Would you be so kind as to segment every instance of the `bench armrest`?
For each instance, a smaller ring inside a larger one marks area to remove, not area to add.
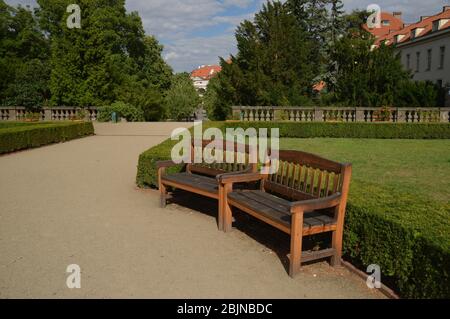
[[[259,181],[263,179],[265,175],[263,175],[259,173],[236,173],[230,174],[226,173],[228,174],[222,174],[218,176],[217,177],[218,182],[221,184],[239,183],[244,182],[252,182]]]
[[[156,165],[158,169],[163,168],[167,168],[172,167],[177,165],[179,165],[175,163],[171,160],[168,160],[164,161],[158,161],[157,160]]]
[[[323,209],[335,207],[339,205],[341,201],[341,193],[337,193],[332,195],[325,198],[316,199],[294,202],[291,203],[291,214],[306,212]]]
[[[229,172],[216,175],[216,179],[220,182],[221,177],[222,178],[225,178],[227,176],[231,176],[250,173],[252,172],[252,167],[249,167],[243,170],[237,171],[235,171]]]

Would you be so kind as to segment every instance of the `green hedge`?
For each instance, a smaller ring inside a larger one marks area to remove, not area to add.
[[[381,268],[384,282],[396,290],[403,298],[450,298],[450,238],[448,226],[448,216],[450,216],[450,205],[435,202],[431,200],[391,189],[354,180],[350,194],[344,236],[344,257],[363,270],[370,264],[378,264]],[[450,138],[450,124],[440,124],[330,123],[254,123],[212,122],[204,125],[204,129],[211,127],[240,127],[244,128],[253,127],[280,127],[280,137],[310,138],[315,137],[341,137],[422,139],[427,138]],[[171,148],[176,142],[170,140],[166,141],[148,150],[140,155],[138,167],[137,181],[138,187],[157,187],[156,161],[170,159]],[[181,169],[177,167],[174,171]]]
[[[0,125],[0,154],[2,154],[25,149],[37,147],[53,143],[63,142],[77,138],[94,134],[93,124],[90,122],[68,122],[60,123],[44,122],[42,123],[20,123],[16,124],[12,123],[8,123],[4,125]]]
[[[142,188],[147,187],[156,188],[158,187],[157,172],[156,162],[160,161],[169,160],[171,159],[171,148],[178,142],[168,139],[160,144],[153,147],[140,155],[138,165],[137,176],[136,181],[138,186]],[[168,168],[167,172],[177,172],[181,170],[181,165],[177,167]]]
[[[450,233],[448,219],[450,215],[450,205],[446,203],[438,203],[429,199],[391,189],[383,185],[383,187],[354,180],[352,184],[349,200],[344,235],[344,257],[363,270],[370,264],[376,264],[380,266],[383,276],[382,280],[396,290],[403,298],[450,298]]]
[[[336,123],[322,122],[227,122],[226,127],[234,128],[239,127],[246,129],[251,127],[258,128],[280,128],[280,137],[291,138],[366,138],[389,139],[450,139],[450,123],[352,123],[336,122]],[[223,127],[223,123],[215,122],[218,126]]]

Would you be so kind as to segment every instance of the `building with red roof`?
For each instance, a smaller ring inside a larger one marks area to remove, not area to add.
[[[375,28],[369,28],[366,24],[362,27],[377,37],[381,37],[387,35],[392,32],[400,30],[404,27],[404,23],[402,19],[402,12],[393,12],[392,14],[387,12],[381,12],[380,23],[379,27]]]
[[[195,70],[191,72],[191,79],[193,80],[195,88],[198,90],[206,90],[208,84],[211,79],[219,73],[222,69],[219,65],[204,65],[200,66]]]
[[[419,81],[423,81],[427,80],[436,83],[440,86],[450,88],[450,6],[444,6],[440,13],[430,16],[422,16],[419,21],[411,24],[405,24],[400,28],[398,28],[401,20],[397,21],[399,15],[382,13],[382,19],[381,28],[370,29],[366,26],[363,27],[376,37],[374,48],[378,47],[382,44],[389,45],[394,45],[401,55],[401,61],[405,68],[411,71],[414,80]],[[383,19],[387,20],[389,19],[390,25],[383,25]]]

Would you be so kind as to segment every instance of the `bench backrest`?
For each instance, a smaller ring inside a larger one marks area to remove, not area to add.
[[[267,179],[264,182],[263,186],[267,192],[276,194],[291,200],[304,200],[327,197],[338,192],[347,194],[348,189],[342,189],[348,187],[348,183],[344,183],[346,169],[350,164],[343,164],[329,160],[313,154],[299,151],[285,151],[281,150],[279,153],[278,170],[275,174],[268,175]]]
[[[220,174],[231,172],[245,171],[252,172],[256,172],[257,168],[257,164],[249,163],[250,155],[249,157],[250,150],[249,146],[234,142],[230,142],[223,140],[219,141],[216,141],[216,143],[222,144],[224,152],[220,155],[224,159],[220,162],[216,162],[211,164],[206,162],[189,164],[187,170],[191,172],[196,173],[213,176]],[[207,140],[198,141],[192,140],[191,149],[192,153],[196,150],[202,152],[213,141]],[[226,155],[230,156],[230,152],[225,151],[231,149],[231,153],[234,158],[234,163],[226,163]],[[238,157],[240,157],[244,160],[238,163]],[[191,157],[194,158],[194,152]]]

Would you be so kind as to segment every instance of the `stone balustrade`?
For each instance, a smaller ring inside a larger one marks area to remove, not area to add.
[[[248,106],[233,106],[233,120],[248,121],[279,121],[302,122],[384,122],[431,123],[436,122],[446,123],[450,123],[450,108],[393,108],[389,109],[371,108],[360,107],[356,108],[352,107],[300,107]]]
[[[67,107],[46,107],[41,109],[38,113],[34,112],[27,111],[25,107],[0,107],[0,121],[23,121],[27,119],[32,115],[34,120],[47,121],[64,121],[78,119],[80,110],[84,110],[85,113],[84,120],[89,121],[96,121],[98,112],[96,107],[91,107],[87,108]]]

